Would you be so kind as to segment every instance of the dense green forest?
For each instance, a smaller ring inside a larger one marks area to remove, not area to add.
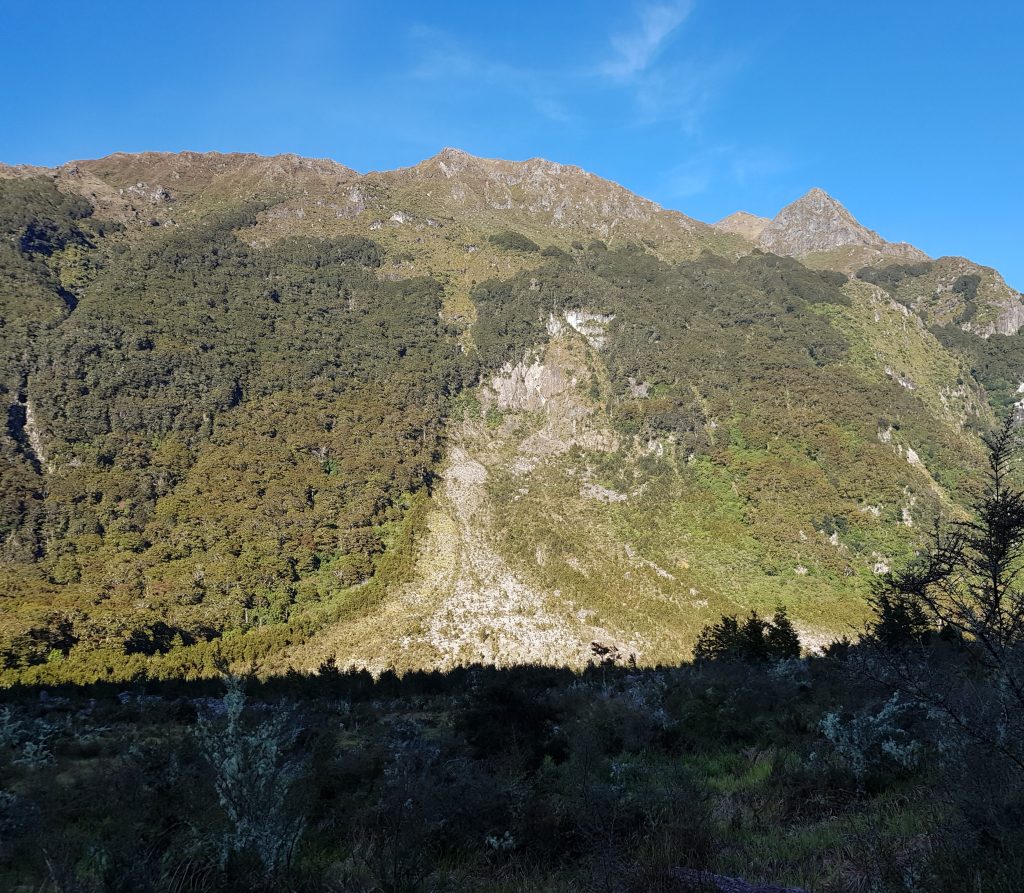
[[[399,557],[438,453],[446,402],[475,376],[474,360],[464,356],[438,316],[440,286],[427,278],[383,282],[374,273],[383,261],[379,246],[358,236],[330,241],[291,239],[256,252],[234,234],[254,219],[254,207],[213,215],[198,227],[105,240],[78,227],[89,210],[38,183],[31,191],[18,187],[7,198],[5,225],[19,237],[5,290],[5,366],[11,410],[4,468],[3,655],[8,668],[60,662],[72,652],[95,654],[88,674],[123,665],[122,657],[157,654],[237,633],[280,627],[284,637],[297,614],[342,611],[374,595],[359,590],[376,577],[386,551]],[[387,572],[401,575],[401,558],[393,558]]]
[[[446,276],[411,270],[366,235],[292,236],[257,245],[248,239],[272,200],[219,204],[184,222],[128,227],[97,219],[89,203],[60,193],[48,179],[0,180],[2,385],[8,408],[0,487],[0,646],[6,682],[212,675],[221,662],[258,660],[302,643],[322,628],[367,614],[411,574],[450,430],[469,410],[464,394],[496,371],[543,351],[552,319],[574,311],[603,319],[602,346],[591,351],[583,394],[617,433],[619,448],[586,455],[586,464],[616,486],[646,488],[648,502],[628,522],[637,527],[665,525],[665,505],[683,493],[715,513],[723,543],[747,536],[757,546],[744,573],[763,596],[813,547],[817,588],[789,603],[799,617],[820,616],[845,596],[862,601],[881,556],[909,556],[931,519],[955,513],[980,480],[976,436],[1014,402],[1018,336],[986,339],[948,327],[934,330],[949,356],[986,388],[992,404],[952,422],[912,390],[865,370],[844,274],[810,270],[795,260],[759,253],[667,263],[648,244],[591,242],[544,249],[515,231],[493,233],[491,244],[513,257],[531,256],[529,271],[479,282],[469,292],[475,316],[469,329],[446,320]],[[860,275],[884,287],[921,272],[908,266]]]

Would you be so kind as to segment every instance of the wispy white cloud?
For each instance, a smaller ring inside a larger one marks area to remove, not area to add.
[[[408,31],[412,51],[406,75],[416,81],[446,88],[446,94],[475,97],[487,94],[504,96],[508,109],[528,110],[555,125],[577,129],[606,126],[605,115],[614,116],[620,126],[646,127],[663,124],[679,127],[689,137],[700,137],[709,107],[745,62],[740,53],[719,53],[712,59],[678,39],[694,11],[697,0],[657,0],[634,8],[631,23],[607,35],[597,46],[584,47],[591,60],[568,64],[557,57],[543,68],[486,54],[477,47],[468,46],[444,30],[416,25]]]
[[[529,74],[524,70],[518,69],[495,60],[485,58],[468,50],[445,31],[431,27],[418,25],[409,29],[409,36],[415,51],[415,60],[410,73],[414,79],[426,81],[471,81],[485,83],[500,79],[515,84]]]
[[[739,51],[718,52],[711,58],[683,37],[684,27],[696,9],[696,0],[664,0],[639,7],[631,27],[612,34],[610,38],[611,52],[591,74],[603,88],[625,90],[632,101],[632,125],[645,126],[666,123],[680,125],[689,136],[699,136],[706,112],[716,97],[745,63],[743,56]]]
[[[740,147],[728,144],[721,144],[702,149],[668,170],[664,176],[664,194],[671,198],[687,198],[710,192],[717,188],[745,187],[763,180],[772,178],[790,169],[793,164],[775,150],[753,147]]]
[[[639,25],[631,29],[612,35],[611,42],[614,54],[601,65],[602,73],[613,78],[625,80],[638,76],[648,70],[671,37],[688,18],[693,10],[693,0],[681,0],[681,2],[648,5],[641,10]]]
[[[509,63],[504,60],[488,57],[468,49],[445,32],[432,28],[418,26],[410,29],[409,36],[416,51],[415,60],[409,73],[413,79],[471,93],[482,91],[513,93],[528,108],[554,124],[567,125],[578,123],[578,119],[571,109],[571,98],[579,93],[582,86],[577,73],[567,68],[538,69]]]
[[[534,104],[538,112],[546,118],[554,123],[566,125],[575,123],[577,119],[575,115],[571,112],[563,102],[548,96],[543,96],[536,99]]]

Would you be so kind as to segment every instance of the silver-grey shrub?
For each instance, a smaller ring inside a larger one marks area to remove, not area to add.
[[[304,829],[303,815],[290,802],[290,794],[305,772],[305,759],[293,753],[300,730],[292,710],[273,706],[260,719],[248,715],[243,679],[228,676],[225,695],[206,715],[200,717],[197,730],[201,751],[213,770],[216,795],[227,821],[226,829],[217,836],[216,847],[222,867],[233,853],[255,852],[267,873],[273,873],[286,865]]]

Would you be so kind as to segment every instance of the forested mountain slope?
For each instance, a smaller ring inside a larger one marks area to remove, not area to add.
[[[956,515],[976,484],[983,459],[978,436],[1013,407],[1024,375],[1020,298],[993,272],[958,259],[929,260],[908,246],[894,253],[832,200],[817,195],[763,227],[709,226],[659,207],[585,171],[544,161],[494,162],[449,149],[411,169],[362,175],[329,161],[241,155],[116,155],[57,168],[0,170],[0,387],[8,418],[0,444],[0,647],[6,680],[211,674],[219,664],[256,662],[267,671],[335,660],[373,668],[451,666],[472,660],[584,664],[596,646],[647,664],[686,656],[699,629],[720,613],[786,605],[811,642],[858,624],[871,581],[916,547],[937,515]]]

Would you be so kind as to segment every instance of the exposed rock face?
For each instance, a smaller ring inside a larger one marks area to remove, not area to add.
[[[579,631],[566,621],[565,612],[558,610],[557,599],[531,586],[516,573],[490,543],[486,534],[493,522],[489,518],[485,490],[487,468],[457,446],[442,474],[444,497],[450,507],[453,524],[434,526],[430,550],[436,556],[452,555],[449,574],[437,576],[433,590],[446,593],[443,600],[426,621],[425,639],[438,656],[439,665],[446,668],[474,661],[497,665],[584,663],[594,630]]]
[[[763,249],[782,255],[799,256],[820,251],[827,251],[847,245],[856,245],[880,249],[887,243],[878,234],[861,225],[841,204],[819,188],[814,188],[801,198],[782,209],[760,234],[758,242]]]
[[[659,215],[671,214],[677,226],[694,229],[705,226],[676,212],[666,212],[655,203],[641,197],[616,184],[576,167],[536,158],[520,162],[479,158],[454,148],[446,148],[437,155],[409,168],[390,172],[391,179],[415,182],[447,203],[470,209],[525,212],[551,226],[562,227],[584,222],[609,235],[618,223],[625,221],[647,222]]]
[[[735,234],[756,242],[764,230],[772,221],[768,218],[760,217],[741,210],[727,216],[713,225],[717,229]]]
[[[41,433],[31,400],[26,399],[24,404],[25,412],[25,433],[30,450],[41,466],[51,473],[54,469],[45,453]]]
[[[514,366],[508,364],[492,378],[491,387],[494,391],[498,408],[504,411],[538,411],[543,409],[551,399],[562,393],[570,385],[561,368],[535,360],[530,366],[522,362]]]
[[[1018,300],[1005,308],[1000,314],[995,322],[993,334],[1013,335],[1024,325],[1024,304],[1019,297]]]
[[[594,420],[593,407],[579,397],[578,387],[585,374],[571,340],[576,337],[565,327],[559,336],[554,337],[542,357],[533,360],[529,365],[524,361],[514,365],[508,364],[480,391],[484,404],[494,405],[503,412],[542,414],[544,424],[520,442],[518,470],[531,470],[540,458],[561,454],[575,445],[592,450],[607,451],[618,447],[617,437]]]
[[[119,190],[119,194],[125,194],[151,204],[157,204],[173,200],[173,197],[169,190],[159,184],[151,185],[141,181],[133,185]]]
[[[565,320],[571,328],[584,337],[588,344],[593,348],[598,349],[604,346],[607,339],[607,327],[614,319],[613,315],[600,314],[581,310],[571,310],[565,312]]]

